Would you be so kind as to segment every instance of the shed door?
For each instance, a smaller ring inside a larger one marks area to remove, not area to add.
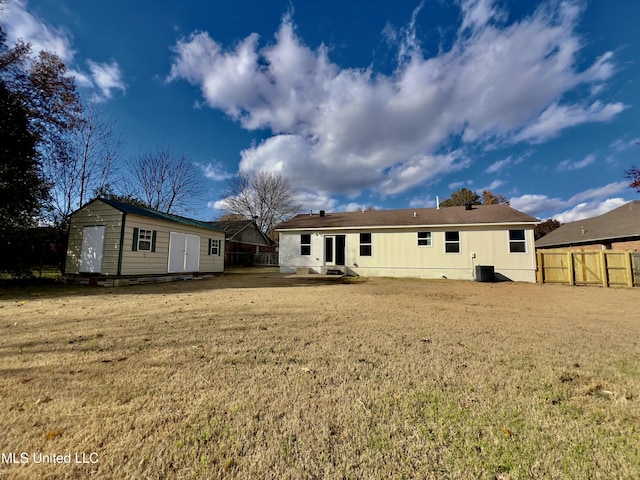
[[[168,270],[170,273],[197,272],[199,269],[199,261],[200,239],[197,235],[188,235],[180,233],[170,232]]]
[[[104,242],[105,230],[105,226],[92,226],[83,228],[82,243],[80,259],[79,272],[84,273],[100,273],[102,264]]]
[[[186,245],[185,272],[197,272],[199,269],[200,237],[195,235],[186,235]]]

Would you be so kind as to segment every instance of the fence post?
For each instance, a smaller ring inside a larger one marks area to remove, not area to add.
[[[599,251],[599,260],[602,278],[602,284],[605,288],[609,286],[608,269],[607,265],[606,254],[604,250]]]
[[[536,253],[537,259],[537,273],[536,271],[537,278],[537,282],[541,284],[545,283],[544,282],[544,264],[543,255],[542,253],[539,249]]]
[[[632,257],[632,253],[631,251],[627,251],[626,253],[625,251],[625,258],[627,282],[628,287],[629,287],[633,288],[634,284],[634,280],[632,260],[631,255]]]
[[[569,279],[569,285],[572,286],[575,284],[574,266],[573,257],[573,252],[569,251],[567,254],[568,267]]]

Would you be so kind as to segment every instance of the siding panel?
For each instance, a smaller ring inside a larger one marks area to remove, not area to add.
[[[122,212],[102,202],[94,202],[73,214],[70,224],[65,273],[70,274],[79,274],[83,227],[105,225],[105,237],[104,250],[101,273],[107,275],[113,275],[117,274],[122,216]]]

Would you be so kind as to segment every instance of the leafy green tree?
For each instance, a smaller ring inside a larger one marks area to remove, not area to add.
[[[20,274],[28,271],[28,249],[25,241],[27,237],[26,232],[29,228],[35,226],[38,216],[47,198],[47,187],[41,175],[39,159],[36,149],[36,138],[28,127],[28,113],[21,103],[18,97],[7,89],[4,83],[0,80],[0,155],[0,246],[2,250],[0,270]]]
[[[483,190],[482,195],[482,203],[485,205],[492,205],[497,204],[510,205],[510,201],[502,194],[495,194],[491,191],[487,190]]]
[[[467,204],[477,205],[481,205],[481,199],[479,195],[475,192],[463,187],[457,190],[452,193],[450,198],[446,199],[442,202],[440,204],[441,207],[459,206],[463,206]]]
[[[476,192],[463,187],[453,192],[450,198],[445,199],[440,205],[441,207],[460,206],[464,206],[468,204],[475,205],[482,205],[480,204],[489,205],[500,204],[509,205],[510,203],[508,199],[502,194],[496,194],[489,190],[482,190],[482,197]]]
[[[6,34],[0,26],[0,237],[4,270],[19,273],[27,272],[34,256],[34,247],[29,247],[29,240],[34,237],[28,231],[51,211],[50,195],[51,179],[46,177],[44,165],[51,166],[65,161],[65,138],[77,125],[82,109],[73,79],[67,73],[65,63],[54,54],[44,51],[32,57],[30,46],[21,41],[12,47],[8,47]],[[0,8],[4,3],[0,0]]]
[[[552,219],[548,219],[538,224],[534,228],[534,235],[535,241],[550,233],[562,225],[558,220]]]

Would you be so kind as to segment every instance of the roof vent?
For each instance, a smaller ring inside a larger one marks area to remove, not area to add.
[[[472,210],[472,203],[465,203],[465,209],[468,210]]]
[[[415,210],[413,213],[413,214],[414,219],[417,215],[417,213]]]
[[[326,212],[324,211],[326,210],[320,210],[319,213],[320,217],[324,217]]]

